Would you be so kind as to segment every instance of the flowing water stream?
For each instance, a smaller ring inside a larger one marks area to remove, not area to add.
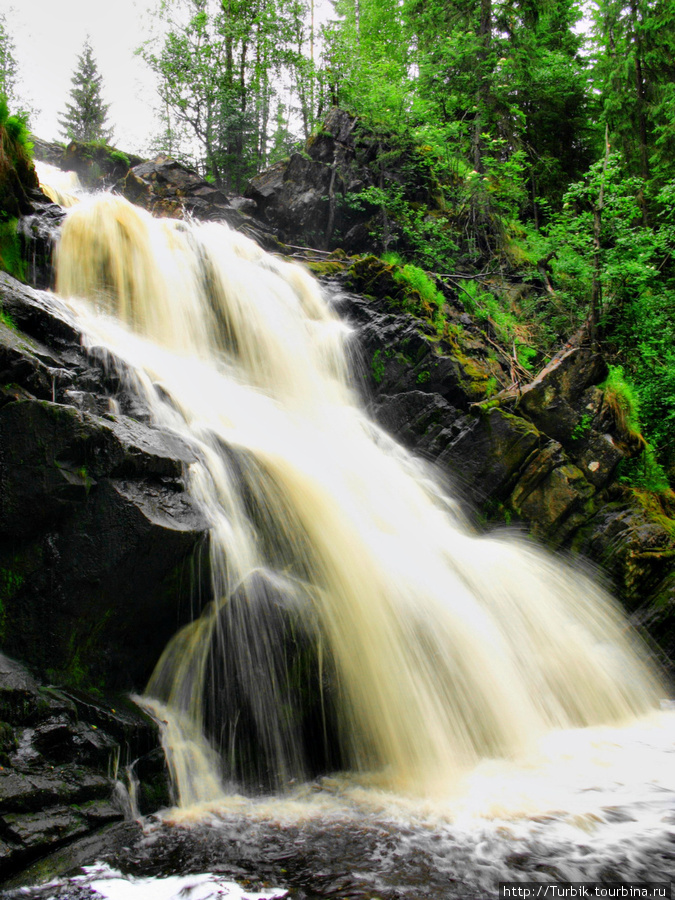
[[[354,835],[342,857],[371,892],[343,896],[488,897],[500,880],[669,880],[675,805],[674,712],[658,707],[665,693],[643,647],[611,599],[582,573],[562,564],[524,540],[472,534],[431,469],[410,455],[366,417],[350,385],[350,329],[334,314],[316,282],[303,269],[272,256],[222,224],[157,220],[119,197],[100,193],[71,208],[58,244],[56,289],[69,303],[90,347],[102,348],[124,364],[123,373],[151,410],[154,422],[177,433],[193,448],[196,459],[184,476],[212,528],[202,613],[169,643],[141,701],[162,723],[177,805],[163,820],[225,838],[236,822],[252,842],[285,829],[290,844],[325,840],[327,856],[339,835]],[[406,883],[413,893],[385,894]]]

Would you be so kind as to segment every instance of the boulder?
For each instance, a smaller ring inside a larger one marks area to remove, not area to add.
[[[270,229],[248,215],[252,201],[239,197],[233,205],[223,191],[200,177],[197,173],[170,157],[159,156],[155,159],[132,167],[115,185],[115,189],[133,203],[144,207],[155,215],[180,218],[187,214],[199,219],[225,222],[258,242],[268,249],[278,249],[278,243]]]
[[[33,144],[33,154],[35,159],[42,161],[59,168],[63,168],[63,160],[66,148],[65,144],[56,141],[52,142],[45,141],[32,133],[31,140]]]
[[[127,153],[111,146],[97,142],[83,142],[73,140],[66,146],[60,160],[54,164],[67,171],[76,172],[82,184],[93,189],[105,189],[110,187],[127,173],[130,168],[143,162],[142,157]],[[46,149],[53,159],[56,155],[51,146]]]

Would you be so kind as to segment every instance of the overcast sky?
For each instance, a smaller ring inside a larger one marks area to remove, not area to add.
[[[154,119],[153,108],[156,102],[152,77],[142,60],[134,56],[134,51],[150,34],[152,19],[148,11],[160,5],[158,0],[56,0],[0,0],[0,10],[6,17],[7,30],[16,44],[15,54],[19,68],[20,93],[40,112],[30,120],[34,133],[45,140],[63,140],[57,121],[70,97],[71,79],[86,36],[90,36],[93,52],[103,79],[103,97],[110,105],[108,120],[114,131],[113,143],[124,150],[146,154],[151,135],[160,128]]]

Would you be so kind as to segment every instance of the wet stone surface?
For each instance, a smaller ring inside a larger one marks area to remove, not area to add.
[[[151,758],[157,745],[156,730],[150,721],[122,697],[103,699],[41,686],[23,666],[0,654],[0,879],[8,877],[36,859],[125,817],[125,793],[117,779],[123,777],[124,767],[138,757]],[[158,759],[148,767],[155,780],[163,778],[163,761]]]
[[[561,812],[513,822],[484,821],[471,829],[428,822],[404,822],[375,817],[314,818],[300,823],[258,821],[226,813],[210,815],[207,822],[187,827],[146,820],[144,832],[126,832],[126,840],[112,852],[99,851],[98,859],[136,884],[138,892],[118,895],[143,898],[142,886],[135,879],[160,879],[208,872],[238,883],[247,891],[265,891],[273,887],[285,889],[288,900],[450,900],[486,900],[498,896],[499,881],[535,881],[543,885],[576,881],[669,881],[674,874],[675,838],[663,808],[660,831],[629,836],[624,826],[633,819],[629,808],[609,807],[595,815],[574,819]],[[9,889],[3,896],[7,899],[52,897],[56,900],[99,896],[81,880],[81,870],[75,867],[64,873],[72,876],[53,883],[48,891],[43,887]],[[597,840],[596,829],[615,829],[609,845]],[[78,865],[91,865],[94,860],[85,858]]]

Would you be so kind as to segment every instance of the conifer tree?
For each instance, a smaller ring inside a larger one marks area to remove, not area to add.
[[[79,57],[77,67],[71,80],[73,86],[71,92],[72,103],[66,103],[66,111],[59,121],[62,133],[67,139],[87,142],[96,140],[110,142],[112,138],[112,129],[105,127],[109,105],[103,102],[101,94],[102,77],[99,73],[88,37],[84,44],[82,53]]]

